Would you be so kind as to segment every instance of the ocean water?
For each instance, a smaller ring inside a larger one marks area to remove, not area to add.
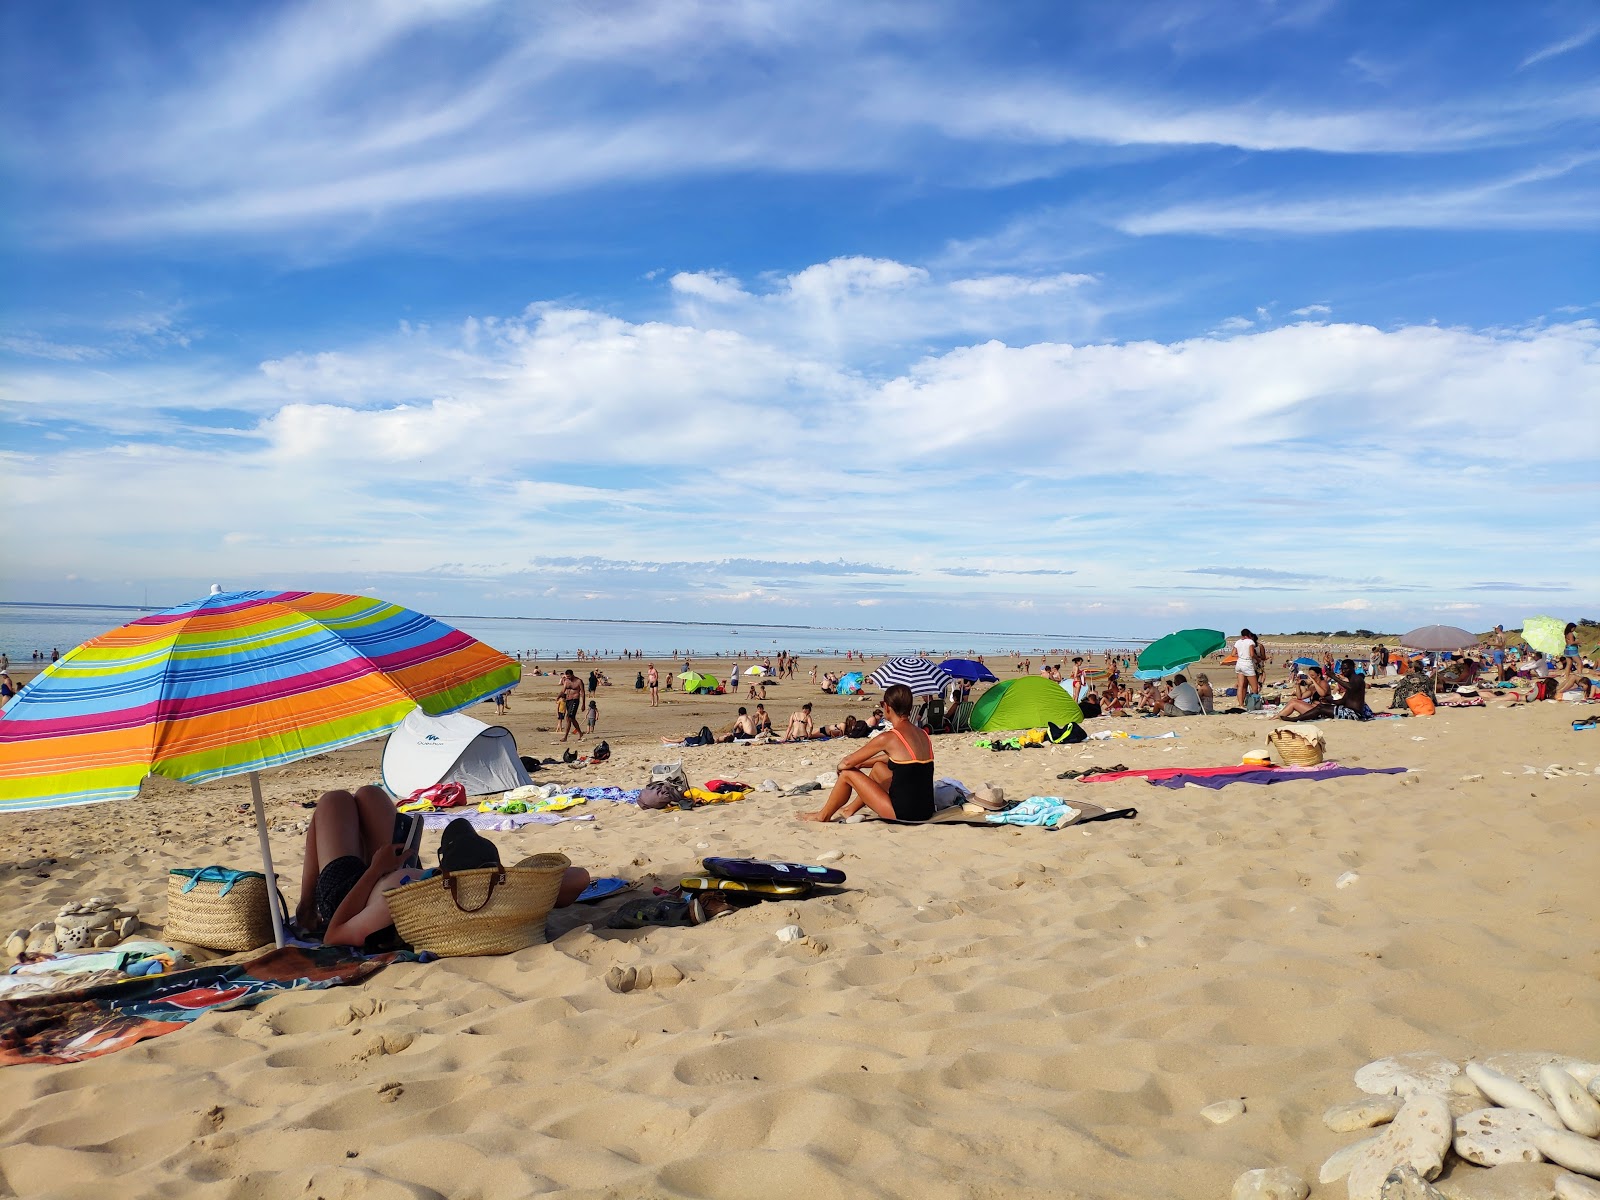
[[[635,650],[663,662],[688,657],[775,655],[782,649],[800,656],[841,655],[850,649],[870,656],[922,652],[943,657],[947,655],[1061,652],[1119,648],[1131,643],[1064,633],[993,633],[648,621],[605,621],[440,615],[440,619],[508,654],[547,660],[575,658],[578,651],[609,656]],[[34,651],[41,651],[47,661],[52,648],[64,652],[89,639],[138,617],[142,609],[107,605],[78,607],[0,603],[0,647],[16,665],[27,666]]]

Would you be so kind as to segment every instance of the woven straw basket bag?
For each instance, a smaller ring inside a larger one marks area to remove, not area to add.
[[[508,954],[545,941],[545,920],[553,906],[570,860],[561,853],[536,854],[514,867],[488,867],[441,874],[384,893],[399,936],[419,951],[428,951],[444,957]]]
[[[248,950],[274,942],[267,885],[263,873],[250,871],[242,872],[216,866],[169,870],[167,891],[168,913],[163,930],[165,939],[222,951]]]
[[[1280,726],[1271,731],[1267,736],[1268,743],[1277,753],[1286,766],[1312,766],[1321,764],[1324,760],[1324,738],[1318,730],[1310,726],[1295,728]]]

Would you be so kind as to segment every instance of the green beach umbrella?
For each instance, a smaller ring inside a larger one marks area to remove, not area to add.
[[[1523,623],[1522,636],[1525,642],[1534,649],[1550,656],[1560,656],[1565,650],[1565,624],[1556,618],[1545,616],[1528,617]]]
[[[970,728],[976,731],[1003,730],[1043,727],[1052,722],[1061,725],[1080,723],[1085,719],[1077,702],[1058,682],[1038,676],[1030,676],[1001,683],[987,690],[972,707]]]
[[[1138,666],[1141,672],[1149,671],[1166,672],[1182,668],[1226,646],[1226,635],[1220,631],[1208,629],[1187,629],[1170,634],[1147,646],[1138,656]]]

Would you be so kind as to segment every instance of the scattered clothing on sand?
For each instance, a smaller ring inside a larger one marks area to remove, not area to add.
[[[60,993],[0,1001],[0,1064],[73,1062],[114,1052],[137,1042],[178,1030],[208,1011],[248,1007],[289,990],[320,989],[360,982],[395,960],[417,961],[415,954],[391,953],[369,956],[346,946],[290,947],[274,950],[243,963],[212,965]]]
[[[1079,810],[1072,808],[1059,797],[1047,796],[1032,796],[1006,811],[990,813],[985,818],[989,823],[1050,828],[1059,828],[1071,823],[1079,814]]]
[[[1111,775],[1126,772],[1128,768],[1123,764],[1119,763],[1103,767],[1097,766],[1068,770],[1058,774],[1056,778],[1069,780],[1101,775]]]

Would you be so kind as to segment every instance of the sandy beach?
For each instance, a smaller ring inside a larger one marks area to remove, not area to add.
[[[1215,1197],[1250,1167],[1289,1165],[1313,1182],[1313,1196],[1344,1196],[1344,1183],[1315,1186],[1317,1165],[1348,1139],[1323,1128],[1322,1110],[1357,1095],[1350,1075],[1375,1057],[1422,1049],[1460,1058],[1505,1050],[1600,1053],[1598,734],[1572,731],[1573,705],[1545,704],[1505,711],[1442,711],[1431,719],[1325,723],[1330,757],[1350,766],[1405,766],[1409,773],[1206,790],[1057,780],[1067,768],[1227,765],[1262,745],[1270,717],[1098,718],[1087,727],[1180,735],[998,753],[975,748],[972,734],[937,739],[938,774],[1140,810],[1138,819],[1063,830],[802,825],[805,800],[767,795],[681,814],[602,804],[595,820],[493,834],[507,860],[553,848],[594,872],[670,886],[709,853],[807,860],[838,850],[850,884],[838,894],[759,906],[697,928],[606,929],[613,901],[553,913],[549,943],[510,956],[392,965],[362,985],[279,996],[250,1011],[211,1013],[182,1031],[79,1065],[5,1067],[0,1192],[46,1196],[387,1197],[654,1196]],[[150,927],[162,921],[166,870],[179,865],[258,866],[243,780],[195,788],[154,779],[134,802],[5,817],[0,902],[12,928],[50,917],[63,902],[96,893],[139,907]],[[842,743],[660,750],[658,738],[730,720],[735,699],[671,696],[656,710],[632,687],[633,665],[608,663],[598,732],[615,750],[609,765],[541,772],[540,781],[640,786],[651,764],[682,755],[689,777],[787,781],[832,767]],[[298,879],[306,808],[323,789],[377,779],[380,741],[277,771],[266,780],[274,853],[283,878]],[[506,719],[524,754],[554,755],[553,677],[525,678]],[[766,701],[778,722],[807,698],[830,720],[868,703],[821,696],[804,678],[810,664]],[[603,981],[613,965],[670,965],[685,976],[676,986],[616,994]],[[1436,1186],[1450,1195],[1483,1196],[1484,1171],[1457,1163]],[[1244,1098],[1246,1115],[1213,1127],[1198,1110],[1224,1098]],[[806,938],[781,946],[774,931],[793,922]]]

